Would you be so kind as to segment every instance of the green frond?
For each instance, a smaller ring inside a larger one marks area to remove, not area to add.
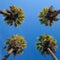
[[[6,44],[9,44],[11,40],[10,38],[7,38]]]

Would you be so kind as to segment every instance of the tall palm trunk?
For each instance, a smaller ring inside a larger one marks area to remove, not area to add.
[[[2,59],[3,60],[7,60],[7,59],[12,52],[13,52],[13,48],[11,48],[8,52]]]
[[[47,48],[48,52],[50,53],[54,60],[58,60],[56,56],[54,54],[50,49],[51,48]]]
[[[0,14],[11,16],[9,15],[11,14],[0,10]]]

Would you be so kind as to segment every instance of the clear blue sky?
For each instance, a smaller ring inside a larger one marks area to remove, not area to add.
[[[13,55],[9,55],[11,56],[7,59],[10,60],[52,60],[51,56],[50,55],[44,56],[42,56],[40,52],[36,49],[35,43],[37,42],[37,37],[44,34],[52,35],[57,41],[58,46],[57,50],[55,54],[58,58],[60,60],[60,21],[55,22],[53,26],[51,27],[46,27],[45,25],[41,25],[39,22],[38,13],[43,10],[41,9],[44,7],[48,7],[52,5],[54,6],[54,9],[60,9],[60,0],[1,0],[0,3],[0,8],[1,10],[8,9],[9,9],[10,4],[11,5],[14,5],[18,7],[21,7],[22,9],[25,13],[24,16],[25,14],[25,19],[23,23],[17,28],[16,28],[13,26],[9,26],[5,23],[7,22],[4,22],[3,17],[4,16],[0,15],[0,60],[1,60],[2,57],[7,53],[6,50],[3,50],[3,46],[5,46],[6,37],[7,38],[9,38],[13,35],[18,34],[24,37],[27,42],[27,46],[25,50],[24,48],[24,53],[21,55],[19,55],[14,58]]]

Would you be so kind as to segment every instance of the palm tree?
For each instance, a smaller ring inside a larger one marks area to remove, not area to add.
[[[3,60],[7,60],[7,59],[11,53],[12,54],[15,56],[18,54],[22,54],[23,51],[26,46],[26,42],[22,36],[16,35],[14,36],[12,36],[11,40],[9,37],[6,42],[6,46],[4,48],[8,49],[7,50],[7,54],[1,59]]]
[[[43,8],[43,12],[40,12],[39,15],[40,20],[41,24],[45,24],[46,26],[50,25],[48,26],[52,26],[54,22],[54,21],[58,21],[60,19],[56,17],[58,16],[56,15],[60,14],[60,10],[53,10],[53,6],[48,7],[50,8]]]
[[[36,44],[37,49],[44,55],[48,54],[52,54],[50,55],[52,56],[54,60],[58,60],[56,56],[54,54],[56,51],[57,43],[56,45],[56,40],[51,36],[49,36],[45,34],[46,35],[41,36],[38,38],[38,42]]]
[[[7,10],[7,9],[3,11],[1,10],[0,9],[0,14],[1,14],[5,17],[4,20],[5,21],[6,21],[9,26],[10,24],[10,26],[14,24],[15,28],[16,27],[24,21],[24,13],[21,8],[18,8],[14,6],[10,6],[10,10]]]

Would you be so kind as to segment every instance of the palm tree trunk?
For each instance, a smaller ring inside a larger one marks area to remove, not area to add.
[[[54,54],[50,49],[51,48],[47,48],[48,52],[50,53],[54,60],[58,60],[56,56]]]
[[[11,48],[8,52],[2,59],[2,60],[6,60],[13,51],[13,48]]]
[[[52,14],[53,17],[56,17],[59,13],[60,15],[60,10],[57,11]]]
[[[10,16],[10,14],[6,12],[0,10],[0,14],[6,15]]]

